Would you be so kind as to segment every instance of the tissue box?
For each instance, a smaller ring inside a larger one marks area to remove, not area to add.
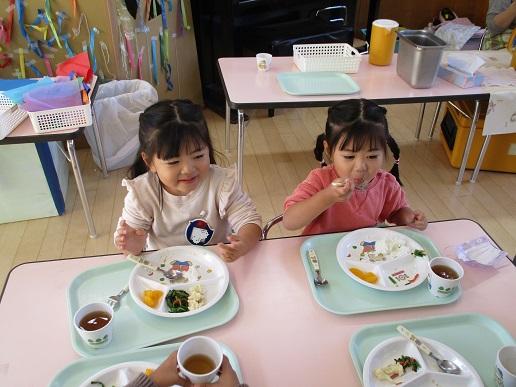
[[[438,71],[438,76],[441,78],[462,88],[468,88],[472,87],[481,86],[484,79],[484,75],[478,72],[472,75],[465,73],[445,65],[441,64]]]

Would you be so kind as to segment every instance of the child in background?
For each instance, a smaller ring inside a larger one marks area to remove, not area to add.
[[[114,237],[116,247],[125,254],[139,255],[146,245],[149,250],[187,244],[202,245],[218,243],[218,250],[224,260],[232,261],[245,254],[255,246],[261,235],[261,219],[252,201],[242,190],[237,181],[235,170],[215,166],[213,148],[208,129],[200,107],[187,100],[163,100],[149,107],[139,117],[139,135],[140,147],[137,159],[129,171],[128,178],[121,183],[128,189],[121,218]]]
[[[366,99],[354,99],[341,102],[329,108],[325,131],[324,148],[331,157],[332,163],[325,167],[312,170],[308,176],[285,201],[284,208],[283,224],[285,228],[292,230],[304,227],[303,234],[312,234],[345,231],[374,226],[385,221],[399,225],[406,225],[422,230],[427,227],[427,220],[422,212],[413,210],[408,206],[405,196],[396,176],[381,169],[385,163],[387,144],[395,151],[396,165],[398,161],[399,149],[389,133],[385,115],[387,110]],[[397,164],[392,172],[397,176]]]

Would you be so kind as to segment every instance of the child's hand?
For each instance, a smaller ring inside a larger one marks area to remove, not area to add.
[[[246,242],[237,235],[233,234],[228,236],[229,244],[219,243],[218,242],[217,246],[219,253],[223,260],[227,262],[231,262],[237,259],[248,251],[249,248]]]
[[[191,385],[187,380],[180,377],[178,372],[177,355],[177,351],[173,351],[175,352],[171,353],[149,377],[157,386],[162,387],[170,386],[175,385],[180,385],[184,386]]]
[[[117,228],[114,234],[114,242],[116,247],[125,255],[131,254],[135,255],[139,255],[142,251],[144,249],[147,237],[147,231],[140,229],[135,229],[126,224],[124,219],[120,218]]]
[[[422,230],[426,229],[427,225],[428,224],[427,219],[424,213],[418,210],[414,210],[413,213],[413,217],[410,222],[407,223],[407,226],[418,229],[418,230]]]
[[[344,178],[336,178],[327,189],[330,189],[334,196],[334,200],[338,202],[344,202],[348,200],[351,196],[355,187],[352,179]]]

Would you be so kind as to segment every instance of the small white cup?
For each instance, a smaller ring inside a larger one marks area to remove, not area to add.
[[[429,261],[428,282],[428,286],[431,294],[438,298],[450,296],[456,289],[459,285],[464,273],[464,271],[461,265],[453,259],[446,257],[436,257]],[[444,278],[436,274],[432,269],[432,267],[437,265],[442,265],[452,269],[459,276],[455,279],[450,279]]]
[[[496,361],[495,375],[495,379],[497,386],[502,387],[516,387],[516,345],[508,345],[503,347],[497,352]]]
[[[90,303],[80,308],[75,314],[73,320],[75,328],[77,332],[87,345],[93,348],[104,348],[112,341],[112,337],[114,314],[113,308],[109,305],[105,303],[100,302],[98,303]],[[92,331],[85,330],[80,327],[80,322],[86,315],[96,311],[102,311],[107,313],[110,315],[110,319],[108,323],[100,329]]]
[[[180,373],[194,384],[211,383],[216,381],[218,377],[218,372],[222,363],[223,357],[223,353],[219,344],[214,340],[205,336],[194,336],[184,341],[179,347],[177,357]],[[187,370],[184,366],[185,361],[193,355],[204,355],[210,358],[215,365],[213,370],[204,374],[197,374]]]
[[[267,53],[257,53],[256,56],[257,67],[259,71],[267,71],[270,69],[272,62],[272,55]]]

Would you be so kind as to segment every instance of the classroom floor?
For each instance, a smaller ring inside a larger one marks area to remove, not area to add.
[[[477,183],[473,184],[467,181],[458,187],[455,183],[458,169],[451,167],[439,139],[438,130],[432,140],[426,139],[435,104],[428,105],[420,141],[415,140],[414,133],[420,104],[387,106],[390,131],[401,146],[401,177],[411,205],[424,211],[430,220],[457,218],[470,218],[480,223],[501,247],[514,257],[516,249],[516,174],[481,172]],[[81,204],[73,176],[70,176],[65,215],[6,224],[0,224],[0,288],[11,268],[25,262],[117,253],[111,239],[120,215],[126,190],[120,183],[126,170],[112,171],[106,179],[93,161],[89,149],[79,150],[79,161],[98,236],[94,239],[89,238]],[[309,170],[318,166],[312,151],[316,136],[323,131],[326,115],[326,108],[308,108],[304,109],[277,109],[273,118],[268,118],[266,110],[248,111],[251,117],[247,131],[244,165],[245,188],[254,200],[265,221],[281,213],[283,200],[307,174]],[[205,113],[216,150],[224,151],[224,119],[207,109]],[[228,164],[234,163],[236,155],[236,126],[232,125],[232,153],[226,156]],[[280,226],[275,226],[268,236],[274,237],[296,234],[287,232]],[[449,246],[443,254],[453,250],[453,246]],[[469,178],[470,170],[464,175]]]

